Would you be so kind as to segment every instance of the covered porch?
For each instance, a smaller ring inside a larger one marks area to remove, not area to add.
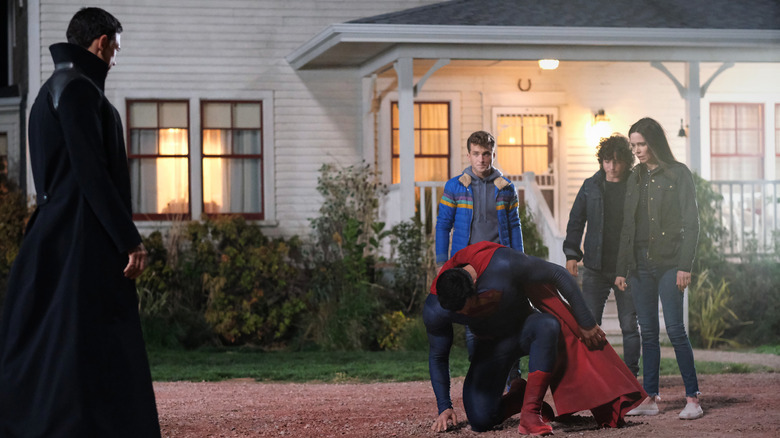
[[[534,14],[517,14],[515,2],[492,0],[488,6],[474,2],[449,2],[331,25],[290,54],[286,60],[297,70],[347,69],[361,82],[362,158],[376,167],[391,188],[384,210],[389,223],[411,218],[418,212],[426,221],[435,218],[435,209],[423,211],[420,206],[438,204],[438,187],[466,166],[464,139],[475,130],[489,130],[499,139],[498,167],[515,182],[540,225],[553,262],[564,263],[560,242],[571,202],[581,181],[597,169],[592,154],[600,114],[612,119],[612,127],[601,135],[623,130],[642,115],[662,113],[661,122],[670,133],[684,129],[684,137],[669,137],[678,159],[706,178],[709,174],[709,145],[702,145],[702,101],[711,85],[736,64],[780,63],[780,31],[761,14],[766,2],[757,1],[753,11],[711,23],[692,8],[681,6],[679,22],[674,22],[666,10],[646,11],[643,22],[632,21],[630,11],[613,11],[627,20],[608,19],[590,10],[570,24],[563,18]],[[518,165],[518,154],[509,151],[509,141],[501,143],[505,122],[531,115],[548,117],[540,125],[548,139],[549,155],[537,154]],[[421,103],[447,100],[450,124],[444,146],[426,154],[420,123]],[[637,90],[637,102],[620,90],[621,77],[636,74],[653,79],[646,90]],[[569,82],[563,86],[537,64],[540,59],[554,59],[569,71]],[[612,88],[602,86],[598,72],[588,76],[585,72],[605,66],[619,66],[610,72]],[[739,216],[736,196],[730,196],[725,204],[724,215]],[[778,222],[763,220],[760,232],[771,234]],[[574,82],[578,69],[583,71],[582,83]],[[542,10],[552,5],[525,6]],[[491,14],[476,13],[489,6]],[[626,27],[615,27],[614,22],[627,23]],[[745,235],[734,227],[733,235]]]

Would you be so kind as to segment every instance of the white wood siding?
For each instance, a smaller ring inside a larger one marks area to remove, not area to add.
[[[362,156],[362,120],[360,114],[360,83],[344,72],[295,72],[283,58],[328,25],[433,3],[438,0],[374,0],[368,1],[284,0],[106,0],[98,5],[116,16],[123,25],[122,50],[107,80],[107,95],[124,116],[126,98],[193,98],[191,106],[203,96],[214,99],[221,95],[226,99],[250,98],[258,93],[269,93],[273,97],[264,103],[264,111],[273,111],[273,137],[275,181],[268,181],[275,189],[275,217],[269,219],[267,233],[273,235],[307,234],[309,230],[308,218],[316,216],[321,200],[316,191],[317,171],[324,162],[337,162],[348,165],[359,161]],[[54,70],[47,46],[65,40],[65,33],[70,17],[85,3],[75,0],[40,0],[39,66],[40,80],[45,81]],[[200,120],[193,120],[191,111],[191,181],[200,180],[199,134],[194,136]],[[192,192],[193,214],[199,201],[200,193]],[[31,89],[36,90],[40,84],[31,84]],[[191,189],[200,188],[194,181]]]
[[[269,235],[307,234],[309,229],[308,219],[317,215],[321,199],[316,190],[317,171],[324,162],[357,163],[364,155],[364,149],[374,150],[373,138],[363,139],[364,132],[373,132],[373,126],[364,130],[364,120],[374,120],[361,114],[363,83],[348,71],[294,71],[283,58],[330,24],[439,2],[435,0],[105,0],[99,5],[115,15],[123,24],[122,51],[107,83],[107,95],[123,114],[126,98],[188,98],[193,106],[201,98],[247,99],[262,96],[265,111],[273,111],[272,141],[274,178],[272,182],[275,216],[268,219]],[[677,137],[681,118],[685,118],[685,103],[670,80],[646,62],[562,62],[556,71],[541,71],[534,62],[461,62],[454,60],[428,79],[422,92],[459,95],[452,159],[466,164],[465,141],[472,131],[492,128],[491,111],[492,106],[521,106],[558,107],[561,124],[554,156],[560,197],[555,209],[559,227],[564,230],[568,212],[582,181],[598,169],[594,145],[589,144],[585,134],[596,110],[605,109],[613,130],[626,134],[630,125],[643,116],[655,117],[666,129],[674,154],[681,161],[688,163],[687,139]],[[39,29],[39,45],[30,51],[41,62],[31,67],[33,79],[37,69],[43,82],[53,70],[47,46],[63,40],[69,18],[84,4],[79,0],[33,0],[29,11],[39,10],[40,26],[31,24],[31,29]],[[754,96],[780,94],[779,64],[742,63],[720,75],[707,92],[733,96],[737,100]],[[191,115],[192,180],[199,178],[198,108]],[[665,65],[684,84],[684,63],[669,63]],[[705,82],[720,64],[710,63],[701,65],[701,83]],[[435,61],[415,61],[415,77],[420,78]],[[377,81],[378,90],[385,90],[395,77],[391,70]],[[529,92],[518,91],[517,83],[520,78],[533,84]],[[766,138],[766,148],[774,147],[774,139]],[[193,192],[193,204],[199,204],[199,192]],[[389,176],[389,163],[380,170]],[[388,149],[379,149],[378,153],[390,155]],[[702,107],[702,118],[709,113]]]

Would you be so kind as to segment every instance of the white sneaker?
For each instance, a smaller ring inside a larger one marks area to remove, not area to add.
[[[627,416],[651,416],[659,414],[659,409],[657,405],[656,400],[660,400],[660,397],[649,397],[643,401],[640,405],[626,413]]]
[[[680,412],[679,417],[680,419],[689,420],[697,419],[703,416],[703,411],[699,403],[688,402],[685,408]]]

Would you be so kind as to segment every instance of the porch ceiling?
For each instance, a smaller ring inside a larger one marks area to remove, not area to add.
[[[780,62],[780,29],[713,29],[581,27],[426,25],[342,23],[331,25],[287,56],[287,61],[296,69],[357,69],[363,76],[381,70],[399,58],[470,60],[534,60],[545,58],[573,61],[753,62]]]

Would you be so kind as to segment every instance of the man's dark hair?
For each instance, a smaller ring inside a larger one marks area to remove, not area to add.
[[[627,166],[626,171],[629,171],[631,166],[632,166],[635,158],[631,151],[629,141],[625,136],[618,134],[614,134],[607,138],[602,138],[599,144],[597,152],[597,156],[600,167],[603,167],[603,161],[608,160],[615,159],[626,164]]]
[[[103,35],[107,35],[110,41],[115,40],[115,36],[123,31],[121,23],[112,15],[103,9],[92,7],[86,7],[77,12],[71,20],[66,32],[67,41],[85,48],[89,47],[93,41]]]
[[[459,311],[464,307],[468,298],[477,294],[474,282],[470,274],[464,268],[451,268],[441,273],[437,279],[436,286],[438,300],[442,308],[452,311]]]
[[[471,143],[472,144],[478,145],[486,148],[492,150],[495,148],[496,141],[493,135],[485,131],[476,131],[470,135],[467,141],[467,150],[470,152]]]

